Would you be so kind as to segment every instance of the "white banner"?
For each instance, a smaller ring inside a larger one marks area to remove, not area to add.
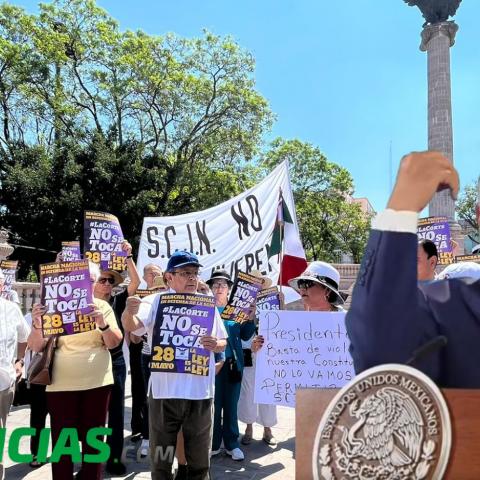
[[[144,219],[137,263],[138,270],[142,276],[144,266],[149,263],[157,263],[165,270],[169,258],[177,250],[185,250],[196,253],[202,266],[202,278],[209,279],[214,268],[223,268],[234,277],[238,271],[250,272],[257,269],[277,283],[279,268],[277,256],[268,260],[267,250],[276,219],[280,188],[289,210],[292,214],[297,229],[295,209],[288,172],[288,163],[284,162],[278,166],[258,185],[231,199],[207,210],[170,217],[148,217]]]
[[[345,326],[345,312],[263,311],[259,314],[259,334],[264,336],[264,345],[256,355],[255,403],[295,406],[295,392],[297,388],[338,388],[346,384],[355,376],[352,358],[349,353],[349,341]]]

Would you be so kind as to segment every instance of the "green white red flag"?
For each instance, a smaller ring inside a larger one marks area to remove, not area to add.
[[[278,281],[278,285],[288,286],[289,280],[298,276],[305,271],[307,267],[307,263],[304,250],[300,239],[296,225],[285,202],[281,193],[280,194],[277,209],[277,215],[274,229],[272,234],[272,238],[268,254],[269,258],[277,255],[279,256],[280,270]]]

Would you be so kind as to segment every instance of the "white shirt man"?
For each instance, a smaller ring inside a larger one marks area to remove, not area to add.
[[[20,301],[18,295],[18,294],[12,287],[12,285],[7,286],[5,285],[6,279],[5,275],[1,269],[0,270],[0,296],[17,304],[20,305]]]
[[[191,400],[200,400],[214,397],[214,379],[215,375],[214,360],[214,354],[212,350],[210,353],[210,365],[214,367],[209,369],[209,376],[182,374],[184,373],[173,373],[151,372],[148,391],[152,394],[153,398],[187,398]],[[143,300],[137,316],[144,326],[132,333],[139,336],[147,333],[150,351],[152,347],[153,330],[161,296],[170,293],[175,293],[174,289],[163,292],[146,297]],[[215,318],[211,335],[217,339],[226,338],[227,334],[217,310],[215,312]]]
[[[183,430],[189,478],[196,480],[209,480],[210,453],[212,440],[213,401],[214,393],[215,371],[214,352],[222,352],[226,345],[227,332],[216,310],[211,334],[201,337],[201,345],[210,352],[208,376],[177,373],[151,372],[149,387],[150,453],[153,480],[172,480],[171,470],[178,431]],[[122,317],[122,321],[126,331],[130,331],[139,336],[148,333],[149,342],[151,347],[158,308],[161,296],[167,293],[179,293],[194,294],[197,290],[199,261],[196,256],[188,252],[175,252],[169,260],[165,277],[170,290],[153,296],[151,308],[145,303],[140,310],[141,300],[137,297],[130,297],[127,301],[127,307]]]
[[[29,328],[19,308],[15,303],[0,297],[0,428],[6,428],[6,420],[13,400],[16,377],[21,371],[23,364],[23,358],[29,333]],[[3,480],[4,476],[4,472],[3,465],[0,464],[0,479]]]

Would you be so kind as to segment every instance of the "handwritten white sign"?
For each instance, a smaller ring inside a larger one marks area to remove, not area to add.
[[[259,333],[265,340],[263,347],[256,356],[255,403],[295,406],[295,392],[297,388],[338,388],[346,384],[355,376],[352,358],[349,353],[349,341],[345,326],[345,312],[262,311],[259,316]]]

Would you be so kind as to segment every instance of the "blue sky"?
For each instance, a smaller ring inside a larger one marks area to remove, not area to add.
[[[390,190],[390,172],[389,151],[391,142],[394,173],[401,155],[413,150],[424,150],[427,144],[427,101],[426,54],[419,51],[420,35],[423,19],[419,10],[408,6],[401,0],[244,0],[235,2],[230,0],[97,0],[119,22],[122,29],[141,29],[151,34],[162,34],[170,31],[187,37],[200,36],[204,27],[217,34],[230,34],[255,57],[257,88],[270,103],[272,111],[278,116],[269,137],[297,138],[315,144],[333,161],[347,168],[353,176],[356,187],[355,196],[367,196],[378,211],[384,207]],[[477,26],[480,15],[480,0],[465,0],[460,6],[455,19],[459,26],[455,45],[451,50],[453,119],[454,125],[454,160],[463,184],[472,182],[480,173],[480,31]],[[10,1],[31,11],[36,11],[36,0]]]

